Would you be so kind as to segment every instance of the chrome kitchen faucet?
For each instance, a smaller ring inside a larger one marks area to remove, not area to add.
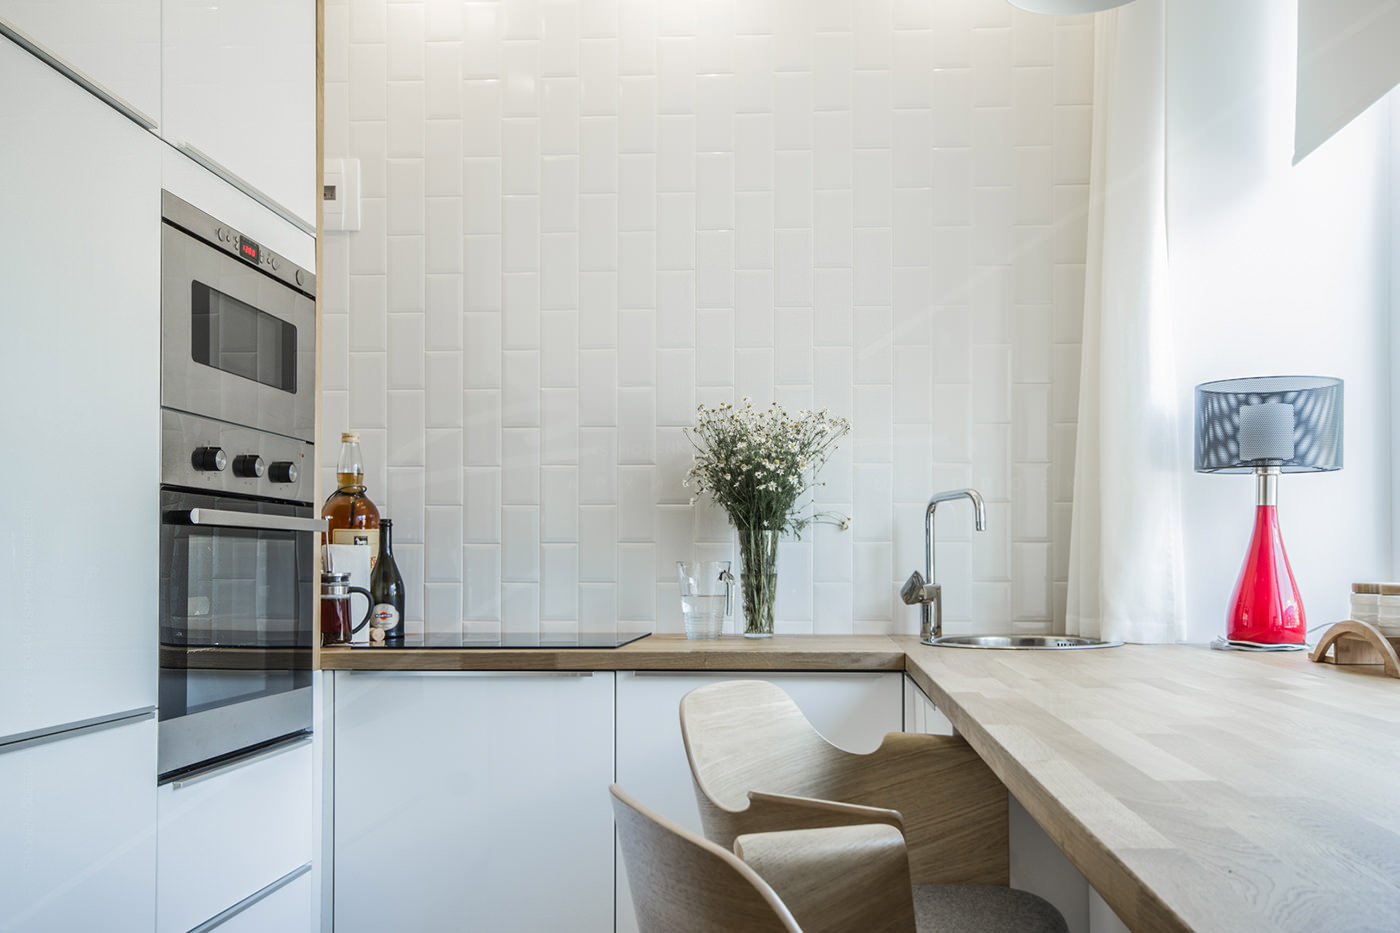
[[[939,503],[965,497],[973,503],[975,527],[977,531],[985,531],[985,507],[981,494],[972,488],[935,493],[928,503],[925,516],[925,570],[922,575],[917,569],[911,575],[900,590],[901,597],[906,604],[921,606],[921,619],[920,638],[923,643],[929,644],[942,635],[942,612],[941,585],[934,582],[933,521],[936,508]]]

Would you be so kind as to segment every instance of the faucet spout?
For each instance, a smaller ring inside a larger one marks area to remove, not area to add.
[[[935,581],[935,571],[933,541],[933,525],[936,508],[940,503],[965,498],[971,501],[974,511],[974,526],[977,531],[986,531],[985,505],[982,496],[974,489],[959,489],[935,493],[927,505],[925,517],[925,557],[924,590],[926,597],[923,603],[924,622],[920,636],[927,641],[941,636],[942,621],[941,588]],[[930,602],[933,610],[930,614]]]

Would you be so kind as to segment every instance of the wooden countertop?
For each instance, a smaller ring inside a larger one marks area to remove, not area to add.
[[[749,639],[733,634],[710,640],[687,640],[683,635],[653,634],[618,648],[326,648],[321,651],[321,667],[328,670],[589,670],[835,671],[839,670],[862,671],[904,670],[905,649],[889,636],[820,636],[778,635],[765,639]]]
[[[1309,662],[1304,654],[1218,652],[1199,645],[1137,646],[1088,651],[974,651],[929,648],[905,638],[908,671],[1125,922],[1134,930],[1246,931],[1251,930],[1347,931],[1400,929],[1400,683],[1374,673]]]
[[[1124,921],[1141,931],[1400,930],[1400,683],[1364,670],[1311,663],[1303,653],[1275,654],[1212,651],[1203,646],[1134,646],[1088,651],[985,651],[929,648],[906,636],[781,636],[759,641],[732,636],[704,643],[673,635],[653,635],[618,649],[326,649],[321,664],[331,670],[907,670]]]

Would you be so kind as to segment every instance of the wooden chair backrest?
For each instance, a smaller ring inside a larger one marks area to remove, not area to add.
[[[829,743],[811,725],[795,703],[778,687],[765,681],[728,681],[696,688],[683,697],[680,708],[682,733],[696,785],[714,802],[733,811],[748,807],[748,793],[755,789],[796,796],[833,798],[829,794],[833,770],[844,752]]]
[[[795,807],[761,797],[774,794],[883,809],[904,831],[914,884],[951,883],[1007,884],[1009,874],[1006,788],[964,740],[953,736],[890,733],[873,754],[854,754],[827,743],[780,687],[763,681],[729,681],[699,687],[681,699],[681,727],[706,837],[726,848],[741,834],[830,825],[877,822],[880,818],[821,811],[819,806]]]
[[[733,854],[697,836],[639,804],[616,784],[610,787],[618,832],[640,930],[644,933],[721,933],[801,933],[798,924],[770,886]]]

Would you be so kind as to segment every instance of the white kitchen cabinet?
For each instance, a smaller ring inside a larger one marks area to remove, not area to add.
[[[162,78],[163,94],[161,135],[173,145],[314,228],[316,207],[316,0],[165,0],[163,8]]]
[[[5,128],[0,160],[0,316],[7,353],[0,369],[0,433],[5,439],[0,475],[5,504],[0,529],[5,607],[0,620],[0,740],[156,705],[159,450],[160,141],[7,39],[0,40],[0,125]],[[153,781],[154,757],[146,777]]]
[[[222,933],[306,933],[312,929],[311,912],[313,889],[312,875],[309,868],[278,882],[273,890],[262,892],[249,904],[241,905],[238,911],[210,928]]]
[[[912,678],[906,675],[904,679],[904,704],[905,732],[924,734],[955,735],[956,731],[950,722]]]
[[[156,860],[154,770],[157,725],[149,713],[130,721],[0,748],[0,788],[4,788],[4,805],[0,809],[0,928],[11,933],[65,933],[82,930],[147,933],[153,928]]]
[[[161,1],[153,0],[0,0],[0,20],[11,26],[154,124],[160,121],[161,89],[160,73]]]
[[[686,693],[700,685],[735,679],[767,680],[785,689],[820,733],[833,743],[854,752],[873,752],[887,733],[903,731],[903,675],[899,673],[804,673],[622,672],[617,675],[617,782],[640,802],[697,833],[702,831],[679,723],[679,702]],[[637,930],[627,877],[619,854],[617,880],[617,931]]]
[[[603,931],[613,928],[613,832],[608,786],[613,778],[614,676],[611,672],[336,672],[334,683],[334,926],[338,933],[390,930]]]
[[[183,933],[205,922],[311,862],[313,855],[313,765],[311,739],[307,737],[253,756],[160,786],[158,794],[159,851],[155,929],[160,933]],[[307,881],[302,923],[296,929],[305,931],[310,927],[310,887]]]

